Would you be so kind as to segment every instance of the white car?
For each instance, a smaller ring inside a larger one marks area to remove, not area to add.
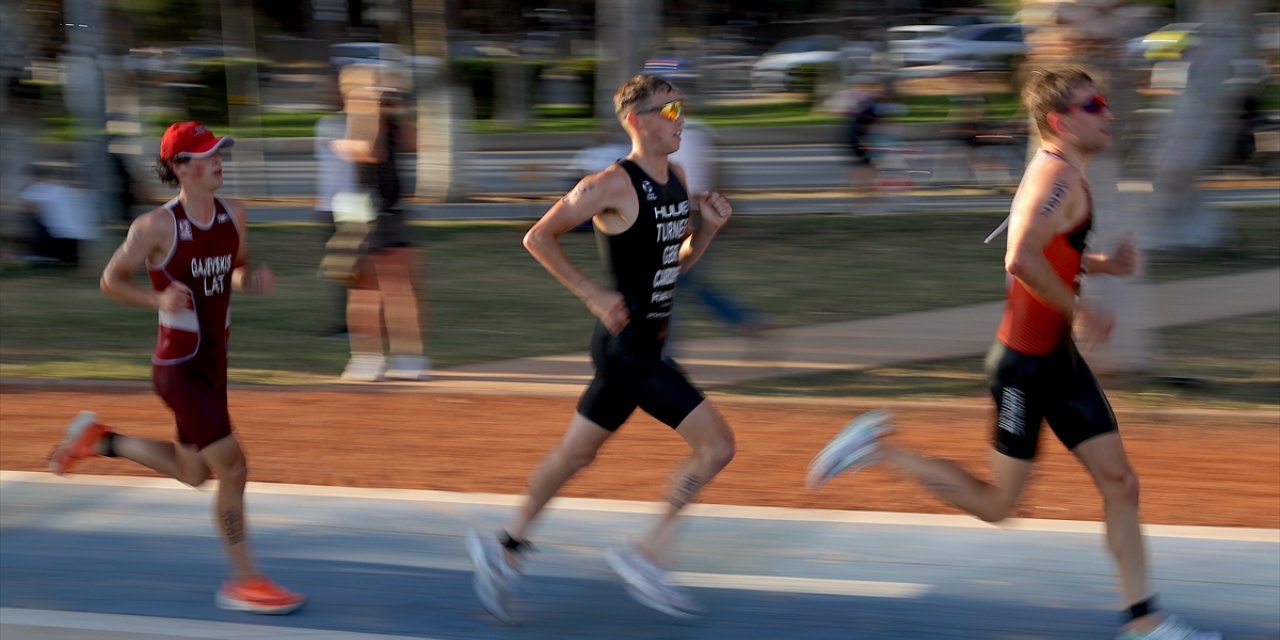
[[[889,42],[889,50],[903,65],[930,65],[941,64],[940,50],[937,44],[938,40],[950,34],[956,28],[946,25],[909,25],[890,28],[887,33]]]
[[[774,90],[791,91],[802,85],[802,71],[814,65],[822,66],[849,63],[857,65],[870,59],[872,52],[869,47],[851,44],[833,36],[809,36],[783,40],[765,53],[753,66],[751,72],[751,85],[759,90]]]
[[[941,63],[959,66],[980,67],[1003,66],[1013,59],[1025,56],[1027,52],[1023,25],[1015,23],[988,23],[957,28],[946,36],[931,41],[931,48],[937,51]]]

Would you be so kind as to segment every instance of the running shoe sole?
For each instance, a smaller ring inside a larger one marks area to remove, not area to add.
[[[505,601],[509,590],[497,583],[505,578],[497,575],[497,569],[492,566],[484,547],[484,541],[475,530],[471,530],[466,539],[466,548],[474,569],[473,584],[475,594],[485,610],[503,624],[515,625],[516,621],[510,612]]]
[[[63,439],[55,449],[49,460],[49,471],[60,476],[67,474],[66,466],[59,470],[57,455],[59,450],[79,439],[87,429],[98,423],[98,417],[92,411],[80,411],[68,425]]]
[[[306,602],[305,598],[295,602],[277,605],[267,605],[257,604],[231,598],[220,590],[215,598],[217,607],[224,610],[253,613],[263,615],[284,615],[294,612],[303,606]]]
[[[642,577],[624,556],[626,552],[616,549],[611,549],[606,552],[606,561],[613,570],[624,582],[627,592],[642,605],[669,616],[681,619],[695,619],[701,617],[703,613],[700,609],[682,608],[666,599],[662,599],[650,592],[654,589],[654,584],[646,578]]]
[[[807,480],[810,490],[817,490],[845,471],[856,471],[878,461],[876,445],[879,439],[890,430],[888,412],[881,410],[875,410],[859,416],[850,422],[811,462]]]

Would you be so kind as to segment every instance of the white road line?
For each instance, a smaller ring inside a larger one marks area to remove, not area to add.
[[[47,629],[63,629],[128,634],[147,634],[203,640],[404,640],[408,638],[432,640],[421,636],[390,635],[288,627],[129,615],[89,613],[66,611],[8,608],[0,608],[0,626],[14,625]]]
[[[893,598],[913,598],[921,596],[931,590],[931,586],[927,584],[830,579],[800,578],[781,576],[681,572],[677,571],[670,574],[680,585],[692,587],[822,595]]]
[[[783,521],[988,529],[997,527],[967,516],[865,511],[858,511],[708,504],[693,504],[687,511],[689,516]],[[380,489],[249,482],[249,491],[260,494],[407,501],[411,502],[513,507],[522,504],[523,497],[517,495],[402,489]],[[0,471],[0,485],[16,482],[55,484],[66,483],[89,486],[127,487],[191,491],[186,487],[170,479],[147,477],[78,475],[59,478],[47,472]],[[1162,525],[1144,525],[1145,534],[1158,537],[1280,544],[1280,529]],[[661,504],[650,502],[577,498],[556,498],[551,506],[557,509],[614,513],[657,514],[662,509]],[[997,528],[1032,532],[1101,534],[1104,526],[1101,522],[1045,519],[1010,519]]]

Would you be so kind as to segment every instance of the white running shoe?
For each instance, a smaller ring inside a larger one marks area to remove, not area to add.
[[[474,529],[468,533],[466,541],[467,551],[475,570],[473,581],[475,592],[483,607],[500,622],[510,625],[516,624],[515,618],[511,615],[508,603],[513,586],[520,576],[520,572],[506,560],[504,551],[496,539],[488,537],[481,537]]]
[[[807,483],[811,490],[817,490],[846,470],[856,470],[879,461],[879,439],[892,430],[889,413],[884,410],[874,410],[857,417],[848,423],[844,429],[814,458],[810,465]]]
[[[431,363],[429,359],[423,356],[413,355],[392,355],[388,362],[385,373],[386,379],[402,380],[423,381],[431,379]]]
[[[1222,636],[1219,632],[1201,631],[1183,623],[1174,616],[1168,616],[1159,626],[1147,633],[1132,631],[1126,632],[1117,637],[1117,640],[1221,640]]]
[[[386,364],[385,358],[380,354],[353,354],[342,374],[341,378],[345,380],[365,382],[379,382],[385,380]]]
[[[606,552],[606,559],[609,565],[626,583],[628,592],[641,604],[672,617],[687,619],[704,616],[704,610],[686,589],[673,584],[669,579],[665,571],[652,562],[648,557],[631,547],[610,550]]]

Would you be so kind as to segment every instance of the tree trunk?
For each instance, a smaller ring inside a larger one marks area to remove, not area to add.
[[[258,145],[241,145],[236,149],[237,164],[261,169],[238,172],[236,181],[231,184],[232,193],[240,197],[270,196],[264,138],[261,133],[261,104],[253,10],[249,0],[221,0],[223,47],[237,47],[236,51],[249,50],[249,60],[240,60],[237,52],[234,63],[232,56],[224,58],[229,120],[230,125],[240,131],[251,131]]]
[[[110,249],[106,244],[101,229],[107,218],[106,213],[110,208],[109,198],[113,187],[109,173],[105,169],[110,165],[104,133],[106,122],[103,73],[101,66],[103,12],[95,0],[66,0],[65,14],[69,25],[93,25],[93,29],[69,26],[65,69],[66,77],[64,98],[68,109],[84,132],[75,146],[78,186],[87,190],[94,208],[90,216],[99,230],[96,240],[85,242],[87,250],[80,268],[88,275],[98,273],[109,258]]]
[[[1229,211],[1205,202],[1196,182],[1203,171],[1217,164],[1232,141],[1235,132],[1229,125],[1235,118],[1247,85],[1227,81],[1232,75],[1232,61],[1248,57],[1253,39],[1249,26],[1254,7],[1252,0],[1208,0],[1196,4],[1197,20],[1203,22],[1200,42],[1188,55],[1189,66],[1185,90],[1173,102],[1172,112],[1165,118],[1152,148],[1154,171],[1154,233],[1147,247],[1166,250],[1208,249],[1226,246],[1232,235],[1232,219]]]
[[[659,26],[660,5],[655,0],[598,0],[596,4],[596,39],[601,49],[597,72],[595,95],[595,115],[604,123],[615,117],[612,99],[617,89],[625,80],[641,71],[645,57],[652,49],[654,38]]]
[[[446,0],[413,0],[412,30],[415,56],[429,57],[435,62],[432,68],[414,61],[414,87],[417,99],[417,140],[416,195],[434,201],[461,201],[467,194],[464,163],[470,135],[461,130],[470,109],[465,93],[452,85],[447,41]]]
[[[0,238],[17,238],[22,231],[17,196],[22,188],[26,164],[33,160],[26,132],[37,130],[31,116],[35,113],[28,101],[10,93],[10,87],[19,80],[21,72],[29,61],[29,52],[25,35],[19,27],[21,4],[5,2],[0,4]],[[4,268],[0,260],[0,271]]]

